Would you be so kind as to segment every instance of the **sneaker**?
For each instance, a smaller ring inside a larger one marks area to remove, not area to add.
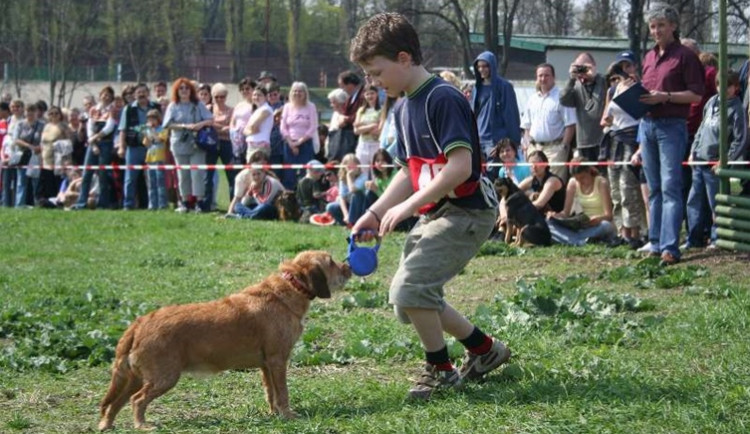
[[[186,213],[188,212],[188,208],[182,204],[175,209],[175,212],[180,213]]]
[[[708,250],[714,250],[718,249],[718,247],[716,243],[716,241],[711,241],[706,248]]]
[[[415,384],[409,391],[408,398],[422,400],[429,400],[434,392],[447,389],[460,387],[462,381],[459,373],[455,368],[451,371],[441,371],[436,369],[433,365],[426,363],[423,370],[420,375]]]
[[[659,253],[657,251],[658,249],[650,242],[648,242],[638,249],[637,248],[637,252],[650,254],[655,252]]]
[[[477,355],[467,351],[462,361],[460,372],[461,378],[467,380],[479,380],[486,374],[495,369],[510,359],[511,355],[511,351],[499,340],[494,339],[490,351],[482,355]]]
[[[226,219],[241,219],[241,216],[237,215],[239,214],[230,213],[226,213],[223,218]]]

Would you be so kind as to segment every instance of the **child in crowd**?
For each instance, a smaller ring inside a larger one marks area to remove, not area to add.
[[[574,165],[570,169],[572,176],[568,183],[563,212],[557,212],[549,211],[548,216],[548,223],[553,241],[562,244],[576,246],[584,246],[589,239],[609,242],[617,235],[613,220],[612,204],[608,180],[600,174],[594,166]],[[579,219],[574,220],[579,227],[571,227],[570,220],[566,220],[572,215],[573,206],[576,201],[583,211]],[[573,163],[583,163],[584,159],[577,157],[572,160]]]
[[[169,132],[161,126],[161,112],[156,109],[152,109],[147,112],[147,125],[143,132],[143,145],[148,148],[145,161],[150,167],[148,171],[148,209],[153,210],[165,209],[168,207],[166,189],[165,172],[155,166],[165,164],[166,160],[166,144]]]
[[[351,59],[362,67],[374,84],[385,89],[389,96],[396,97],[405,91],[409,102],[395,108],[394,116],[398,137],[394,159],[400,168],[385,191],[352,227],[353,236],[366,241],[372,237],[367,231],[377,231],[382,236],[394,230],[398,224],[418,212],[423,216],[407,236],[399,266],[392,280],[389,296],[397,317],[403,322],[412,324],[423,346],[426,362],[408,396],[415,399],[430,399],[434,392],[457,387],[464,381],[477,380],[510,359],[510,352],[503,343],[488,336],[450,305],[444,298],[444,285],[466,267],[492,231],[496,218],[497,201],[492,186],[482,173],[479,137],[470,105],[460,91],[427,71],[422,64],[422,53],[416,31],[404,16],[396,13],[381,13],[373,17],[359,29],[351,45]],[[443,333],[451,334],[468,349],[460,371],[455,369],[450,360]]]
[[[304,215],[308,216],[312,214],[319,213],[324,209],[325,205],[324,198],[325,192],[323,188],[322,180],[325,168],[321,162],[317,160],[312,160],[306,164],[309,166],[304,177],[297,183],[296,196],[297,200]]]
[[[359,136],[355,154],[362,164],[366,166],[362,171],[369,176],[375,152],[380,148],[379,134],[380,136],[380,104],[378,96],[378,88],[370,85],[365,87],[364,92],[364,105],[357,110],[355,120],[353,124],[354,133]]]
[[[719,186],[719,178],[715,175],[716,165],[696,164],[692,166],[692,183],[687,202],[688,232],[688,239],[680,248],[685,249],[706,246],[702,228],[706,227],[700,205],[707,199],[714,216],[711,228],[708,248],[716,248],[717,228],[715,221],[716,196]],[[743,103],[737,95],[740,86],[739,73],[730,70],[727,75],[727,90],[726,88],[728,137],[729,144],[728,161],[737,161],[745,154],[747,127],[747,114],[743,108]],[[720,94],[711,97],[706,103],[703,110],[703,118],[691,147],[689,161],[695,163],[717,162],[719,158],[719,135],[720,121],[719,112]]]
[[[337,203],[328,203],[327,210],[334,218],[339,225],[349,225],[353,224],[361,217],[365,210],[365,183],[368,177],[360,168],[360,160],[353,154],[351,153],[344,156],[341,163],[342,165],[338,175],[339,181],[339,193]]]
[[[366,207],[372,205],[384,192],[397,172],[393,167],[393,159],[385,149],[381,148],[374,153],[373,158],[372,179],[365,182],[366,194]]]

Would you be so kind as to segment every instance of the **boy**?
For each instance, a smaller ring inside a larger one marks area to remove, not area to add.
[[[303,212],[303,217],[301,221],[307,222],[311,214],[321,213],[325,206],[324,198],[325,192],[321,180],[325,171],[325,167],[319,160],[312,160],[307,163],[308,167],[305,176],[298,181],[296,192],[296,198]]]
[[[719,186],[719,178],[715,175],[716,165],[705,165],[700,164],[692,166],[692,183],[687,202],[688,236],[686,243],[681,246],[682,250],[705,246],[702,228],[706,227],[701,207],[707,197],[712,213],[714,213],[716,204],[715,199]],[[711,97],[706,103],[703,110],[703,118],[692,145],[689,158],[689,162],[715,162],[719,160],[719,130],[720,126],[719,109],[719,94]],[[729,142],[728,161],[735,161],[741,159],[745,151],[745,142],[747,131],[746,114],[741,99],[736,96],[740,87],[739,73],[730,70],[727,75],[727,123],[729,132],[728,137]],[[717,233],[717,225],[712,223],[708,248],[712,249],[716,247]]]
[[[486,335],[443,299],[443,285],[461,271],[488,237],[496,219],[497,202],[491,184],[481,175],[479,137],[469,104],[459,91],[423,68],[419,39],[412,25],[401,14],[385,13],[374,16],[360,28],[351,45],[351,59],[362,67],[375,85],[384,89],[389,96],[396,97],[405,91],[407,98],[393,109],[398,134],[395,161],[400,168],[384,193],[353,226],[353,233],[366,240],[372,236],[361,231],[378,231],[382,236],[394,230],[399,223],[417,212],[422,214],[419,222],[408,235],[398,269],[391,284],[389,299],[399,320],[413,325],[425,350],[426,364],[416,383],[409,391],[409,398],[429,399],[435,391],[459,386],[462,381],[479,379],[509,359],[510,352],[503,343]],[[450,362],[443,332],[454,336],[468,349],[459,373]]]

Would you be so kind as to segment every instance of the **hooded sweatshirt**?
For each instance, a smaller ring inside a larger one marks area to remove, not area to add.
[[[696,134],[691,150],[694,159],[698,161],[717,161],[719,157],[719,130],[720,126],[719,107],[719,95],[714,95],[709,99],[704,107],[702,122]],[[729,147],[728,152],[728,161],[734,161],[740,159],[744,153],[746,144],[747,124],[745,118],[746,114],[740,97],[733,97],[727,100],[727,119]]]
[[[499,76],[497,72],[497,63],[495,55],[489,51],[485,51],[478,56],[474,62],[473,68],[476,79],[474,88],[471,95],[471,105],[476,118],[481,142],[491,142],[495,144],[501,139],[508,137],[519,145],[521,140],[520,118],[515,91],[511,83]],[[479,60],[489,63],[491,81],[490,85],[485,85],[477,67]]]

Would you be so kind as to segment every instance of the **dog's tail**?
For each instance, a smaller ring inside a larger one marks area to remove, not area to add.
[[[110,429],[116,415],[122,407],[128,400],[141,386],[141,382],[133,371],[130,365],[129,358],[130,353],[133,346],[135,331],[140,320],[138,318],[125,332],[120,339],[116,348],[115,358],[112,369],[111,382],[107,393],[100,403],[100,414],[102,419],[100,425],[100,430]]]

